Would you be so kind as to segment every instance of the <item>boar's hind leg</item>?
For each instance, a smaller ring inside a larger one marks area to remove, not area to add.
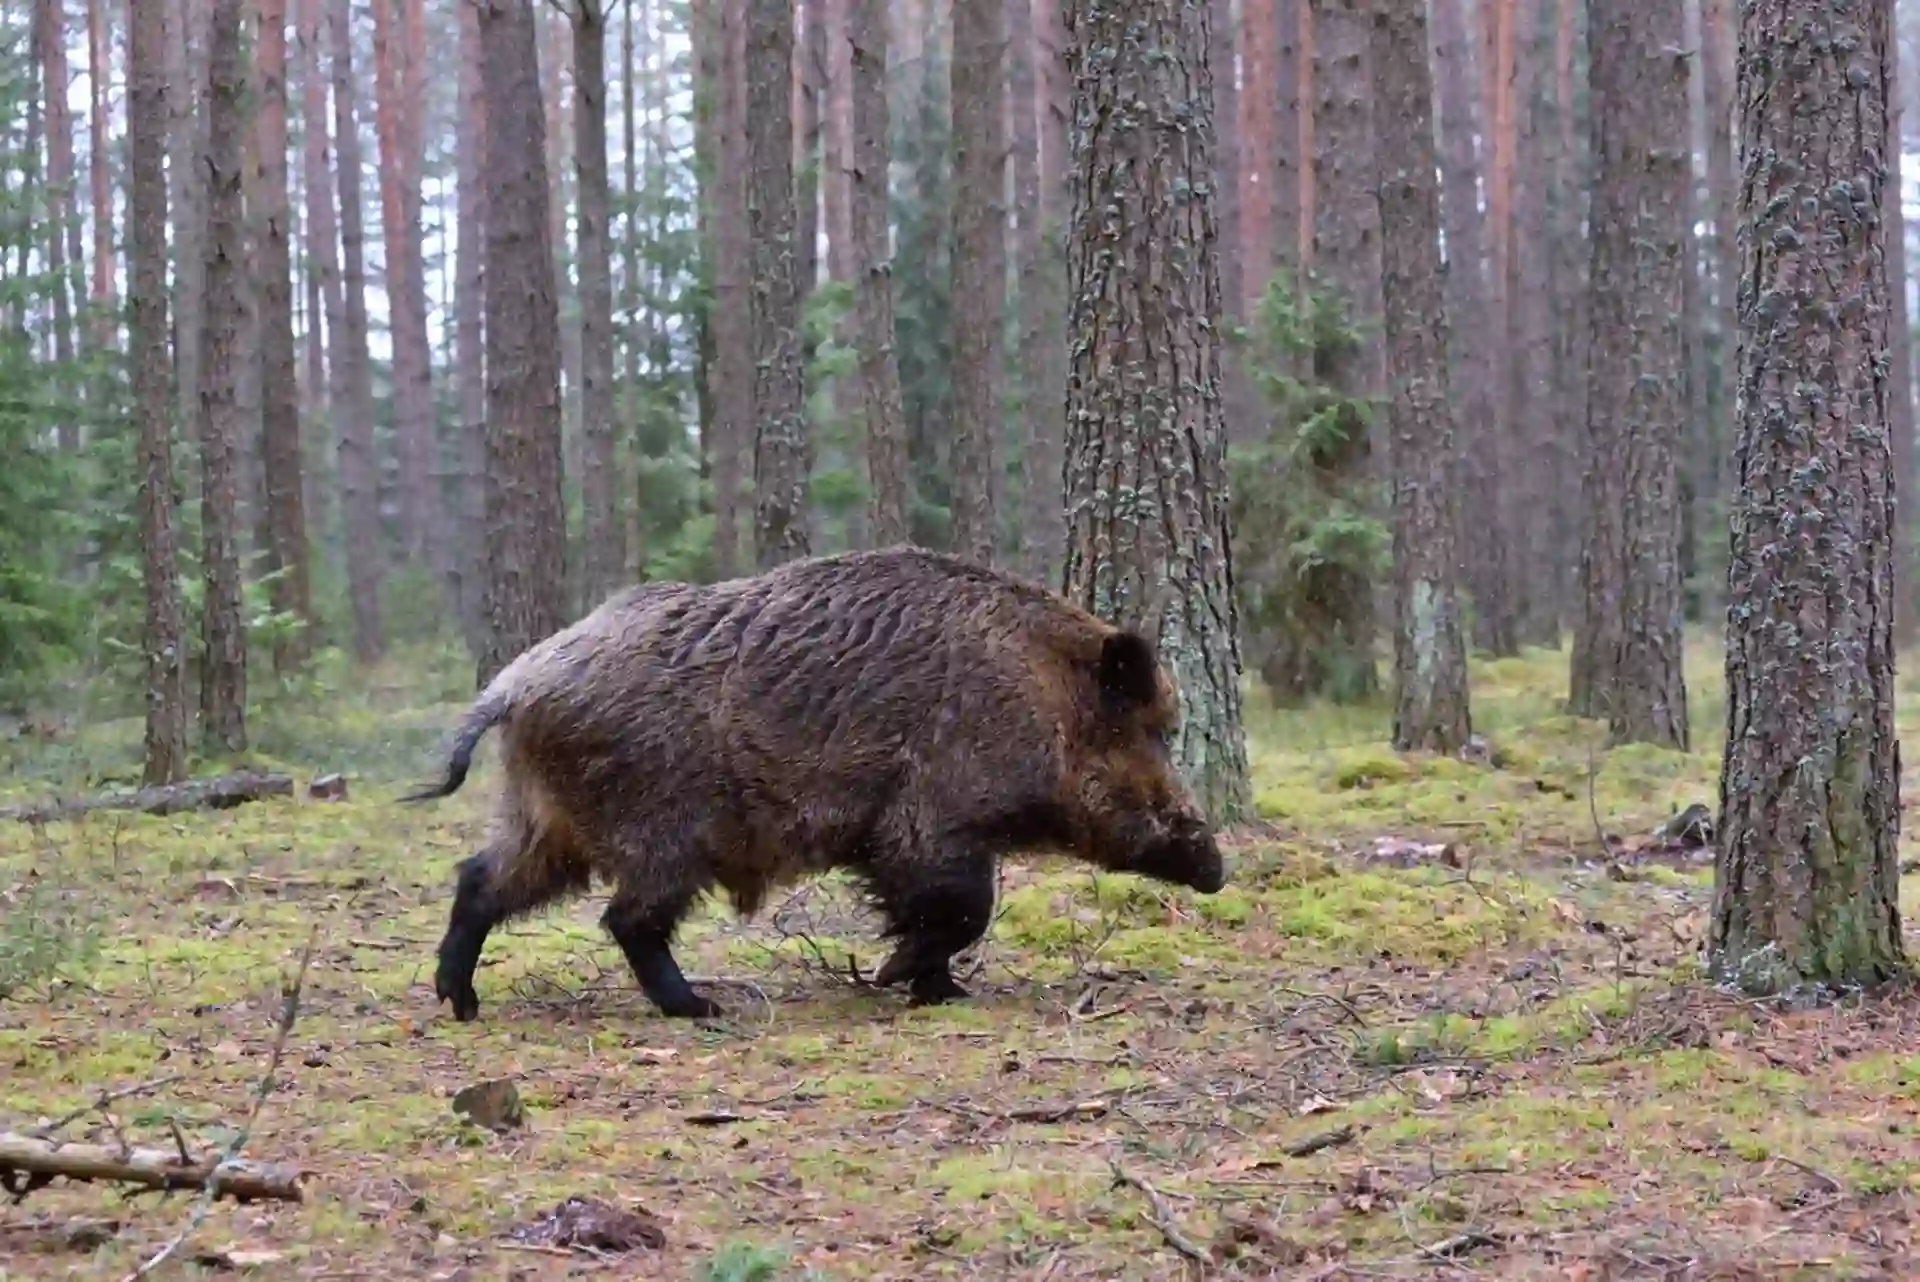
[[[887,934],[901,940],[873,979],[881,987],[907,980],[915,1005],[931,1005],[967,997],[967,992],[951,975],[950,959],[979,939],[990,924],[995,891],[992,860],[969,858],[931,867],[904,858],[875,868],[870,876],[889,920]]]
[[[720,1013],[719,1006],[694,991],[669,950],[674,931],[691,902],[691,896],[676,895],[663,902],[637,894],[622,886],[610,901],[601,922],[621,948],[643,992],[661,1013],[671,1018],[710,1018]]]
[[[460,862],[448,926],[439,948],[435,987],[438,1000],[451,1002],[455,1019],[465,1022],[477,1017],[479,1004],[472,980],[484,944],[492,929],[506,919],[528,912],[578,886],[563,876],[558,884],[541,877],[528,878],[527,872],[547,870],[535,861],[509,860],[493,847]]]

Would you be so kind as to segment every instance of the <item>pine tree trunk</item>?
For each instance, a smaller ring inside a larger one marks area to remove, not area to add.
[[[1580,110],[1575,54],[1581,43],[1584,0],[1559,0],[1555,33],[1555,94],[1559,131],[1554,177],[1555,199],[1551,215],[1548,304],[1553,323],[1551,439],[1548,443],[1549,489],[1544,499],[1546,556],[1553,575],[1550,597],[1558,624],[1549,644],[1558,649],[1562,630],[1578,618],[1579,594],[1576,579],[1579,551],[1580,475],[1586,429],[1587,271],[1590,257],[1585,227],[1588,200],[1587,123]]]
[[[486,250],[487,194],[484,179],[486,121],[489,113],[484,86],[478,10],[474,4],[459,5],[459,117],[456,132],[456,216],[458,232],[454,318],[462,500],[458,506],[460,539],[460,608],[470,652],[478,662],[485,651],[486,624],[484,610],[488,572],[486,524],[486,397],[484,331],[485,297],[483,266]]]
[[[46,101],[47,173],[47,259],[52,295],[54,357],[61,371],[72,369],[76,353],[72,314],[72,272],[82,265],[80,227],[74,204],[74,162],[69,85],[65,0],[34,0],[39,7],[40,61],[44,79]],[[64,454],[76,453],[80,447],[79,424],[71,410],[59,414],[56,426],[58,447]]]
[[[89,117],[89,177],[93,243],[89,298],[93,313],[92,342],[95,355],[103,355],[117,347],[115,247],[109,137],[111,65],[110,44],[111,34],[110,0],[87,0],[90,110]]]
[[[858,344],[870,489],[869,530],[873,546],[882,548],[908,542],[908,487],[901,384],[897,361],[889,241],[888,169],[889,165],[889,112],[886,91],[888,64],[888,24],[885,0],[850,0],[852,166],[850,204],[860,340]]]
[[[818,282],[818,258],[819,208],[822,166],[822,99],[825,80],[826,31],[821,0],[794,0],[800,33],[795,51],[793,112],[795,169],[795,237],[796,281],[799,300],[804,304]]]
[[[1690,164],[1681,0],[1594,0],[1590,8],[1594,159],[1586,531],[1582,557],[1585,598],[1575,650],[1573,701],[1578,714],[1608,718],[1613,738],[1686,748],[1689,732],[1682,674],[1677,455],[1685,406],[1685,341],[1681,333],[1686,195]]]
[[[1711,971],[1760,992],[1876,983],[1905,969],[1898,901],[1899,751],[1894,722],[1891,525],[1896,515],[1884,365],[1891,353],[1885,248],[1886,170],[1873,164],[1888,139],[1891,2],[1840,0],[1816,8],[1783,0],[1749,0],[1741,6],[1738,80],[1741,150],[1738,418],[1727,644],[1728,746],[1721,779],[1714,904],[1707,951]]]
[[[1395,648],[1396,700],[1394,748],[1454,753],[1466,743],[1470,730],[1465,650],[1456,597],[1454,448],[1440,251],[1440,216],[1425,13],[1420,5],[1381,8],[1375,15],[1370,50],[1375,104],[1381,118],[1397,125],[1380,131],[1378,160],[1385,341],[1392,392],[1394,559],[1400,605]]]
[[[585,467],[581,480],[584,520],[583,604],[591,608],[619,585],[626,563],[625,526],[617,505],[618,463],[614,437],[612,304],[608,237],[610,200],[605,119],[605,17],[598,0],[573,0],[575,150],[578,184],[578,242],[582,343],[582,426]]]
[[[1036,41],[1039,136],[1039,225],[1043,239],[1041,289],[1037,304],[1041,342],[1038,355],[1039,375],[1046,397],[1031,425],[1037,460],[1029,472],[1030,497],[1027,533],[1046,558],[1030,567],[1041,580],[1056,588],[1062,585],[1066,550],[1066,529],[1062,483],[1065,441],[1065,404],[1068,358],[1065,336],[1065,232],[1070,213],[1072,160],[1068,132],[1072,85],[1061,4],[1054,0],[1033,0]]]
[[[1183,720],[1171,755],[1215,823],[1234,823],[1248,803],[1247,761],[1240,714],[1237,612],[1233,598],[1223,415],[1218,395],[1222,306],[1214,221],[1214,81],[1209,66],[1209,7],[1177,0],[1144,0],[1129,6],[1074,0],[1068,10],[1074,73],[1074,198],[1069,239],[1069,339],[1074,369],[1069,381],[1066,492],[1070,537],[1065,575],[1067,596],[1104,618],[1136,626],[1154,640],[1179,692]]]
[[[1240,224],[1237,250],[1242,260],[1243,299],[1229,301],[1229,314],[1245,315],[1269,283],[1273,258],[1272,219],[1275,202],[1274,172],[1276,120],[1275,81],[1278,0],[1239,0],[1237,43],[1243,87],[1237,97],[1240,182]],[[1234,253],[1233,245],[1222,248]]]
[[[1701,0],[1702,40],[1700,66],[1707,126],[1707,184],[1713,230],[1713,332],[1719,337],[1717,359],[1712,363],[1709,399],[1713,413],[1704,439],[1708,448],[1699,480],[1712,501],[1706,508],[1719,532],[1725,529],[1729,487],[1725,464],[1731,453],[1734,414],[1735,342],[1739,256],[1737,241],[1733,83],[1737,24],[1731,0]],[[1712,618],[1723,613],[1724,575],[1716,572],[1707,581],[1702,610]]]
[[[486,366],[488,370],[486,512],[488,638],[477,679],[483,685],[522,650],[563,626],[565,579],[565,520],[562,499],[560,364],[553,247],[551,241],[534,0],[485,0],[480,16],[484,94],[489,107],[486,130]]]
[[[171,439],[172,403],[167,345],[166,238],[168,203],[164,165],[168,133],[166,12],[159,3],[132,6],[128,46],[129,288],[129,337],[139,455],[139,504],[145,597],[144,648],[146,716],[143,781],[148,786],[177,782],[186,776],[185,636],[178,574]]]
[[[275,610],[300,618],[303,626],[299,636],[275,647],[275,670],[289,672],[306,657],[313,621],[301,434],[292,310],[292,269],[287,168],[286,19],[285,0],[259,0],[260,34],[257,50],[258,170],[251,197],[258,205],[255,217],[258,277],[262,443],[269,572],[279,572],[271,590]]]
[[[763,570],[809,553],[808,526],[810,451],[803,411],[796,270],[792,130],[793,0],[749,0],[746,90],[746,134],[749,157],[748,206],[751,253],[755,520],[756,562]]]
[[[714,440],[709,443],[715,512],[713,547],[716,572],[724,579],[744,568],[740,545],[741,490],[746,456],[755,439],[755,360],[749,255],[746,72],[747,0],[711,0],[720,10],[716,69],[717,181],[714,186],[715,263]]]
[[[1435,0],[1432,54],[1436,70],[1447,260],[1446,288],[1453,389],[1460,405],[1463,475],[1484,516],[1462,526],[1464,566],[1475,613],[1475,643],[1496,654],[1512,653],[1518,647],[1508,588],[1509,548],[1498,520],[1483,519],[1490,506],[1498,513],[1505,451],[1495,418],[1494,345],[1487,273],[1486,222],[1480,207],[1481,165],[1476,139],[1484,145],[1491,135],[1479,128],[1483,113],[1477,100],[1465,0]]]
[[[1886,255],[1889,289],[1888,427],[1890,432],[1896,494],[1906,489],[1915,473],[1912,346],[1907,301],[1907,261],[1903,202],[1896,196],[1886,201]],[[1894,644],[1897,650],[1912,644],[1920,630],[1920,614],[1916,613],[1914,563],[1911,521],[1897,518],[1891,530],[1894,571]],[[1890,42],[1887,67],[1889,107],[1886,186],[1889,193],[1902,193],[1901,73],[1897,39]]]
[[[822,203],[828,238],[828,272],[831,280],[848,288],[850,304],[839,319],[835,342],[848,351],[857,351],[859,327],[857,297],[859,285],[851,217],[853,155],[850,14],[851,0],[823,0],[823,17],[826,29]],[[833,418],[852,445],[862,415],[863,393],[857,364],[836,374],[832,380]],[[872,545],[865,507],[847,511],[848,544],[857,549]],[[864,450],[850,448],[846,465],[870,484],[865,475]]]
[[[1315,372],[1321,382],[1349,400],[1378,397],[1384,390],[1384,371],[1378,367],[1381,268],[1369,59],[1370,32],[1365,9],[1355,0],[1314,0],[1312,11],[1318,62],[1316,73],[1314,258],[1316,283],[1336,301],[1344,324],[1362,335],[1361,341],[1324,353]],[[1379,688],[1373,652],[1376,624],[1373,585],[1362,571],[1337,562],[1320,568],[1314,593],[1319,626],[1311,637],[1298,637],[1264,662],[1269,686],[1295,696],[1318,691],[1330,674],[1337,674],[1342,698],[1366,698]],[[1348,442],[1339,453],[1350,485],[1373,473],[1378,438],[1357,413],[1348,412],[1343,423]]]
[[[248,88],[241,53],[242,0],[214,0],[209,31],[211,93],[208,108],[208,148],[197,170],[205,181],[207,219],[203,240],[206,250],[200,371],[196,415],[201,471],[201,567],[204,583],[200,685],[200,726],[203,750],[210,755],[245,751],[246,653],[237,533],[238,521],[234,455],[245,426],[239,396],[242,326],[248,308],[241,141]]]
[[[1238,80],[1239,41],[1232,0],[1209,0],[1209,57],[1215,84],[1215,127],[1214,154],[1216,169],[1218,252],[1224,316],[1230,324],[1245,321],[1248,296],[1245,244],[1242,232],[1242,207],[1246,190]],[[1222,371],[1221,405],[1229,441],[1245,439],[1253,434],[1260,410],[1246,364],[1228,352]]]
[[[207,0],[159,0],[172,6],[167,26],[168,90],[166,106],[169,112],[168,161],[169,200],[173,222],[173,367],[177,422],[193,421],[197,414],[206,252],[202,242],[206,223],[205,184],[197,177],[196,162],[206,148],[205,110],[207,69],[201,53],[205,46]]]
[[[954,0],[952,77],[953,131],[953,402],[954,552],[983,564],[993,564],[998,540],[999,438],[1003,428],[1001,399],[1006,280],[1005,135],[1004,0]]]
[[[1276,30],[1273,57],[1271,100],[1274,114],[1273,142],[1268,161],[1271,191],[1270,235],[1274,268],[1290,291],[1297,288],[1302,224],[1300,199],[1302,110],[1299,73],[1301,16],[1307,0],[1276,0]]]
[[[1554,133],[1545,104],[1551,101],[1552,84],[1548,75],[1554,31],[1530,3],[1516,6],[1513,70],[1510,86],[1513,136],[1505,318],[1507,322],[1506,413],[1516,465],[1507,494],[1513,501],[1510,527],[1522,556],[1514,568],[1520,643],[1552,647],[1559,644],[1559,619],[1555,604],[1558,576],[1550,533],[1554,419],[1547,409],[1552,378],[1551,351],[1554,322],[1548,304],[1550,246],[1547,196],[1553,173]]]
[[[399,549],[404,559],[420,570],[438,572],[441,547],[437,532],[438,492],[431,367],[420,216],[421,111],[425,103],[415,87],[426,72],[407,56],[408,31],[423,0],[373,0],[377,135],[380,147],[379,182],[392,340],[392,368],[395,439],[399,471]]]
[[[335,400],[339,424],[339,471],[354,650],[360,662],[373,662],[384,650],[381,608],[380,510],[374,444],[374,417],[365,286],[362,172],[349,0],[331,0],[333,99],[342,258],[342,321],[334,351]]]
[[[297,30],[302,82],[302,194],[305,211],[303,248],[308,282],[307,356],[312,386],[309,426],[315,440],[339,442],[344,430],[343,404],[337,393],[344,313],[332,171],[327,59],[327,0],[297,0]],[[343,520],[337,504],[337,486],[311,485],[307,492],[314,500],[306,512],[311,528],[326,532]],[[315,467],[314,472],[324,477],[329,469]]]
[[[1032,0],[1006,0],[1008,94],[1012,110],[1011,151],[1017,236],[1014,247],[1019,313],[1017,428],[1021,466],[1021,557],[1024,573],[1041,582],[1053,581],[1059,561],[1059,476],[1057,448],[1043,437],[1059,438],[1058,421],[1064,389],[1049,385],[1048,343],[1059,341],[1058,331],[1048,329],[1048,237],[1042,222],[1039,121],[1043,107],[1036,88],[1035,43]]]

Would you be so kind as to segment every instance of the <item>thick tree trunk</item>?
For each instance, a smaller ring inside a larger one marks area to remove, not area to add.
[[[1451,386],[1459,404],[1464,478],[1477,499],[1480,518],[1462,525],[1462,556],[1475,614],[1475,643],[1494,654],[1510,654],[1518,647],[1509,589],[1509,546],[1498,517],[1506,451],[1496,423],[1493,386],[1495,341],[1489,304],[1486,250],[1486,221],[1480,209],[1481,151],[1490,135],[1479,128],[1482,113],[1476,92],[1465,0],[1434,0],[1433,47],[1438,105],[1447,269],[1445,283],[1451,357]]]
[[[1583,604],[1572,672],[1573,709],[1581,715],[1607,718],[1614,738],[1686,748],[1689,736],[1682,669],[1676,456],[1685,406],[1685,341],[1680,331],[1689,157],[1681,1],[1594,0],[1589,9],[1594,162],[1585,537],[1582,555]]]
[[[152,3],[132,7],[128,48],[129,284],[129,335],[139,455],[139,504],[145,597],[144,631],[146,716],[143,781],[149,785],[179,782],[186,774],[185,638],[178,575],[170,422],[172,417],[167,340],[166,244],[168,198],[164,165],[169,123],[165,9]]]
[[[885,0],[850,0],[853,158],[850,201],[860,339],[860,376],[863,394],[867,459],[870,482],[869,531],[875,548],[908,542],[908,482],[901,385],[896,355],[888,208],[889,114],[886,87],[888,64],[888,26]]]
[[[573,0],[575,154],[578,191],[578,256],[582,338],[581,397],[584,468],[581,480],[584,524],[583,604],[589,609],[620,584],[626,564],[625,525],[617,505],[618,462],[614,435],[612,307],[609,242],[610,199],[605,120],[605,16],[598,0]]]
[[[1240,323],[1247,319],[1249,290],[1242,226],[1246,163],[1241,136],[1242,124],[1238,83],[1239,41],[1232,0],[1206,0],[1210,7],[1208,56],[1215,83],[1215,133],[1214,146],[1219,269],[1225,322]],[[1222,370],[1221,404],[1229,442],[1253,437],[1262,413],[1246,363],[1228,352]]]
[[[1224,426],[1218,392],[1222,309],[1214,217],[1214,83],[1209,67],[1209,7],[1168,0],[1114,6],[1103,0],[1075,0],[1068,9],[1074,68],[1074,198],[1069,242],[1070,347],[1074,369],[1068,386],[1067,497],[1070,537],[1065,575],[1067,596],[1105,618],[1134,625],[1155,641],[1179,691],[1182,719],[1172,757],[1214,822],[1233,823],[1248,803],[1247,761],[1240,714],[1237,612],[1233,598]]]
[[[746,82],[747,0],[711,0],[720,11],[717,69],[717,180],[714,190],[715,249],[715,439],[709,443],[715,512],[713,548],[716,570],[724,578],[743,569],[739,532],[742,483],[746,454],[755,441],[755,354],[751,299]]]
[[[248,310],[242,148],[247,83],[241,53],[242,0],[214,0],[209,30],[211,91],[208,112],[208,146],[199,169],[205,181],[207,221],[203,236],[206,253],[196,422],[201,466],[201,564],[204,586],[200,680],[200,725],[203,750],[211,755],[245,750],[246,651],[237,532],[238,520],[234,456],[245,425],[239,394],[242,325]]]
[[[480,16],[484,93],[489,107],[486,129],[486,364],[488,371],[486,510],[488,639],[477,677],[482,686],[522,650],[563,626],[565,579],[565,520],[562,498],[560,356],[548,204],[549,182],[545,152],[533,0],[485,0]]]
[[[1006,129],[1002,57],[1005,40],[1003,0],[954,0],[952,88],[954,341],[953,346],[953,551],[985,565],[995,560],[1000,459],[1002,360],[1006,286],[1005,203]]]
[[[811,455],[803,410],[796,271],[792,131],[793,0],[749,0],[746,90],[746,132],[749,157],[748,206],[751,249],[756,563],[764,570],[809,553],[808,514]]]
[[[293,324],[291,226],[287,171],[286,0],[258,0],[260,32],[257,48],[257,169],[251,198],[257,205],[254,219],[259,293],[258,330],[261,365],[261,430],[268,571],[278,573],[271,590],[275,609],[302,620],[301,633],[275,647],[274,660],[277,671],[289,672],[307,656],[313,622],[303,460]]]
[[[1890,358],[1888,366],[1888,420],[1896,494],[1911,483],[1915,459],[1912,356],[1907,299],[1907,260],[1902,189],[1902,116],[1898,40],[1890,40],[1887,66],[1889,110],[1886,189],[1895,194],[1885,202]],[[1897,649],[1911,645],[1920,629],[1920,614],[1916,614],[1915,585],[1911,522],[1897,516],[1890,531],[1894,566],[1894,643]]]
[[[374,450],[374,417],[365,286],[362,172],[349,0],[332,0],[331,19],[333,94],[342,257],[342,321],[334,351],[335,397],[340,427],[338,448],[344,534],[355,654],[362,663],[377,660],[384,648],[381,609],[380,511]]]
[[[1370,51],[1376,109],[1397,127],[1380,131],[1378,162],[1386,351],[1392,392],[1394,559],[1400,605],[1395,648],[1396,702],[1393,739],[1396,750],[1458,751],[1470,733],[1465,649],[1456,600],[1454,443],[1448,374],[1440,244],[1441,220],[1431,117],[1432,89],[1423,7],[1408,4],[1376,11]]]
[[[456,12],[459,32],[459,115],[456,130],[456,194],[455,369],[462,483],[459,522],[460,611],[471,653],[477,662],[484,653],[486,629],[484,607],[488,569],[485,522],[486,484],[486,398],[484,332],[485,297],[483,267],[485,259],[487,194],[483,176],[488,105],[484,89],[478,6],[462,3]]]
[[[1890,0],[1839,0],[1814,8],[1784,0],[1751,0],[1741,6],[1738,87],[1741,147],[1738,406],[1727,649],[1728,747],[1721,778],[1714,907],[1708,942],[1710,969],[1752,991],[1786,991],[1810,983],[1843,987],[1883,980],[1905,968],[1898,901],[1899,752],[1894,723],[1891,525],[1895,516],[1885,364],[1890,354],[1885,246],[1886,169],[1878,161],[1887,138]]]

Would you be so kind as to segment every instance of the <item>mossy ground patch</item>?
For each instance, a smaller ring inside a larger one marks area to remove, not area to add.
[[[1384,707],[1250,712],[1259,822],[1232,838],[1230,889],[1211,899],[1050,860],[1008,864],[991,936],[971,960],[970,1004],[922,1011],[856,983],[885,952],[856,896],[829,878],[743,924],[719,907],[702,913],[680,948],[688,971],[718,978],[731,1016],[715,1028],[663,1021],[638,994],[588,899],[497,933],[478,976],[482,1019],[459,1026],[432,1000],[431,972],[457,859],[475,843],[493,775],[490,756],[457,798],[416,808],[389,800],[432,770],[459,684],[414,655],[330,692],[279,696],[256,717],[261,754],[297,774],[349,773],[347,801],[273,800],[217,814],[0,826],[6,940],[43,948],[36,976],[0,1004],[0,1117],[17,1126],[82,1105],[100,1089],[177,1071],[175,1085],[114,1110],[140,1142],[220,1141],[245,1114],[271,1042],[280,979],[317,923],[321,938],[282,1073],[246,1151],[313,1172],[304,1205],[217,1207],[195,1242],[278,1252],[272,1276],[786,1278],[1172,1278],[1181,1268],[1138,1190],[1114,1185],[1115,1160],[1153,1185],[1188,1238],[1235,1243],[1219,1276],[1589,1276],[1898,1276],[1911,1269],[1920,1174],[1920,1005],[1888,996],[1793,1012],[1704,989],[1692,965],[1712,884],[1706,864],[1650,845],[1653,827],[1693,801],[1716,805],[1719,653],[1698,639],[1689,648],[1696,753],[1599,749],[1601,727],[1563,716],[1564,652],[1475,665],[1475,718],[1489,749],[1476,763],[1390,752]],[[117,1277],[177,1230],[188,1210],[99,1188],[54,1187],[6,1213],[0,1275]],[[574,1194],[642,1203],[666,1228],[665,1251],[619,1262],[511,1250],[502,1234]],[[4,762],[14,793],[88,790],[129,778],[140,728],[112,722]],[[461,1086],[499,1076],[516,1080],[529,1121],[501,1136],[475,1131],[448,1107]],[[47,1249],[42,1220],[80,1215],[121,1221],[104,1246]]]

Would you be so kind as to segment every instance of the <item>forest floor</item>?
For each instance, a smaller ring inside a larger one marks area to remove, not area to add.
[[[1654,837],[1657,825],[1694,802],[1713,810],[1724,709],[1718,648],[1697,638],[1688,653],[1697,753],[1598,749],[1603,728],[1560,714],[1564,653],[1474,665],[1475,721],[1493,750],[1484,764],[1391,753],[1385,708],[1250,713],[1261,827],[1232,841],[1229,889],[1209,898],[1061,863],[1007,866],[997,918],[961,1005],[921,1010],[855,982],[884,952],[844,886],[820,881],[745,926],[715,907],[684,934],[682,964],[717,980],[729,1017],[709,1027],[663,1019],[638,995],[590,900],[495,934],[479,971],[480,1020],[462,1026],[432,999],[432,968],[457,858],[472,848],[495,776],[491,760],[453,800],[404,808],[391,798],[437,770],[439,739],[457,711],[458,669],[429,684],[400,664],[347,691],[277,697],[257,718],[255,762],[293,771],[300,793],[215,814],[0,825],[0,971],[22,982],[0,1005],[0,1128],[26,1129],[120,1086],[177,1073],[171,1084],[77,1120],[67,1135],[156,1145],[225,1143],[248,1113],[270,1056],[284,981],[318,929],[279,1079],[244,1144],[248,1156],[309,1171],[303,1203],[217,1204],[160,1277],[224,1270],[277,1278],[1038,1279],[1488,1277],[1583,1279],[1915,1276],[1920,1263],[1920,998],[1880,997],[1798,1009],[1714,991],[1695,961],[1712,892],[1709,857]],[[187,1224],[192,1204],[62,1183],[0,1212],[0,1278],[122,1277]],[[15,799],[127,780],[140,731],[124,721],[0,746],[0,771]],[[659,1233],[629,1250],[551,1246],[537,1229],[574,1195],[643,1210]],[[509,1077],[526,1105],[524,1125],[496,1134],[453,1112],[455,1091]],[[308,800],[308,778],[346,771],[347,801]],[[1909,742],[1920,729],[1920,688],[1900,700]],[[1920,877],[1907,877],[1905,914],[1920,910]]]

